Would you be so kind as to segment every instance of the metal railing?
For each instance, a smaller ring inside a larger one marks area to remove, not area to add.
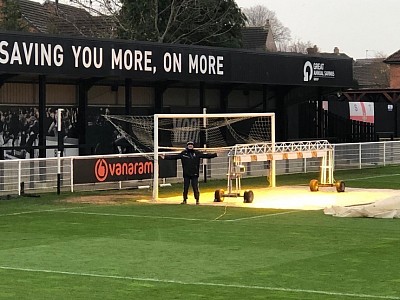
[[[40,193],[48,191],[55,192],[57,188],[58,158],[39,158],[33,159],[0,160],[0,196],[9,195],[15,195],[27,193]],[[335,170],[356,169],[369,168],[394,164],[400,164],[400,141],[384,141],[382,142],[352,143],[344,144],[333,144],[334,154]],[[76,191],[132,188],[143,185],[152,185],[152,179],[141,180],[83,184],[77,185],[73,183],[73,161],[81,159],[88,159],[89,156],[59,157],[61,166],[61,191]],[[321,158],[300,158],[298,159],[282,160],[276,161],[276,175],[299,173],[316,172],[320,170]],[[218,153],[218,157],[207,161],[207,178],[214,179],[226,179],[228,166],[228,150]],[[245,163],[246,171],[243,177],[263,176],[268,174],[269,165],[267,161]],[[180,181],[182,176],[180,162],[178,161],[177,178],[160,179],[160,183]],[[90,158],[115,157],[133,157],[142,156],[142,154],[124,154],[125,155],[90,156]]]

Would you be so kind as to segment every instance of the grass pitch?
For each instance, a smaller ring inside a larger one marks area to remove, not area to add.
[[[113,205],[73,204],[65,202],[64,196],[46,195],[39,198],[20,198],[0,201],[0,299],[369,299],[400,299],[400,224],[398,219],[367,219],[335,218],[325,215],[320,211],[301,211],[220,207],[146,204],[135,202]],[[376,188],[377,178],[384,178],[385,185],[392,180],[390,174],[400,174],[396,169],[381,168],[365,173],[359,172],[339,174],[341,179],[348,180],[347,185],[357,187],[358,182]],[[304,174],[297,178],[293,176],[279,179],[289,182],[303,181]]]

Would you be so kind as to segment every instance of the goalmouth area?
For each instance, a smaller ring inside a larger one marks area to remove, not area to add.
[[[347,188],[345,193],[337,193],[335,188],[322,188],[317,192],[311,192],[306,184],[302,186],[281,186],[273,188],[252,188],[254,195],[254,201],[251,203],[243,203],[243,197],[225,197],[223,202],[214,202],[214,192],[202,192],[200,198],[200,205],[206,205],[217,206],[240,207],[259,208],[282,209],[311,210],[319,210],[333,206],[348,206],[368,204],[384,199],[396,197],[400,200],[400,191],[389,189],[375,189]],[[182,195],[181,194],[171,197],[161,197],[156,202],[166,204],[179,204],[182,200]],[[188,204],[195,204],[195,200],[190,192],[189,195]],[[201,182],[200,184],[200,192],[201,190]]]

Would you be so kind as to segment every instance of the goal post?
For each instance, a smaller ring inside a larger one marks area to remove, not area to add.
[[[171,136],[180,136],[180,148],[184,146],[182,138],[187,137],[186,142],[193,137],[198,137],[201,130],[205,130],[208,142],[213,150],[216,148],[227,148],[232,147],[236,144],[267,143],[271,143],[273,153],[275,149],[275,113],[204,113],[202,114],[154,114],[153,133],[154,156],[153,159],[153,201],[157,201],[159,194],[159,148],[165,148],[160,143],[160,132],[163,130],[160,125],[164,119],[169,120],[169,125],[172,119],[175,120],[174,126],[168,129]],[[275,160],[271,158],[270,162],[271,180],[270,185],[274,187],[275,183],[276,169]],[[199,120],[192,125],[188,120]],[[182,124],[182,120],[185,120],[186,124]],[[248,122],[243,124],[239,122]],[[241,131],[246,128],[245,132]]]

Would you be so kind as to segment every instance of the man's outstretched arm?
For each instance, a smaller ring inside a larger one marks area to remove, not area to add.
[[[163,159],[170,160],[176,160],[181,158],[181,154],[162,154],[159,156]]]

